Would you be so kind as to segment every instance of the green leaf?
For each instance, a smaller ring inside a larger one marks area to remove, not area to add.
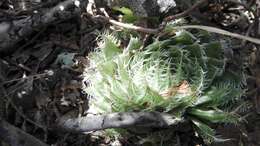
[[[174,41],[171,43],[180,44],[187,45],[195,43],[194,42],[194,40],[196,40],[194,36],[190,33],[186,31],[179,31],[181,32],[177,32],[176,36],[174,37],[172,41]]]
[[[203,47],[206,49],[204,49],[207,56],[213,58],[219,59],[223,59],[223,50],[221,46],[221,43],[219,42],[211,42],[209,43],[203,44]]]
[[[123,51],[118,47],[117,43],[118,43],[116,38],[112,35],[108,35],[104,34],[102,37],[103,44],[101,46],[101,50],[104,54],[105,57],[108,61],[110,59],[117,54],[121,53]]]
[[[209,144],[213,142],[215,138],[215,130],[214,130],[204,123],[200,121],[193,119],[192,120],[192,121],[195,126],[195,128],[196,130],[203,139],[205,143]]]
[[[121,12],[122,14],[123,12],[123,22],[130,23],[134,23],[137,19],[138,21],[138,17],[134,15],[133,11],[131,9],[124,7],[113,7],[113,9]]]
[[[99,68],[100,73],[105,76],[105,75],[112,76],[115,74],[116,64],[116,63],[111,60],[109,61],[108,61],[102,64],[99,64],[97,67],[98,70]]]
[[[131,37],[128,45],[125,50],[127,52],[135,51],[140,48],[142,44],[141,45],[141,41],[137,38],[135,38]]]
[[[194,125],[196,131],[198,132],[199,136],[201,136],[206,144],[210,144],[209,145],[214,142],[219,142],[217,143],[222,142],[228,141],[231,139],[226,139],[220,138],[215,136],[215,130],[210,127],[206,124],[196,119],[193,119],[191,120]]]
[[[193,108],[192,108],[188,110],[188,114],[189,114],[197,118],[198,119],[200,119],[207,122],[216,123],[236,123],[238,122],[238,118],[237,116],[230,113],[224,112],[220,110],[204,110]]]

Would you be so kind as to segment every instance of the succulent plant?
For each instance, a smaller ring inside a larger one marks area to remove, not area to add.
[[[157,40],[142,49],[140,40],[137,38],[130,38],[128,46],[124,48],[120,46],[120,41],[112,34],[106,33],[100,36],[98,47],[95,51],[89,54],[89,64],[85,71],[84,75],[85,91],[91,96],[90,101],[90,109],[94,109],[98,113],[104,113],[135,111],[155,111],[166,112],[180,118],[184,118],[191,121],[195,129],[206,142],[211,142],[217,139],[214,135],[214,130],[210,127],[210,123],[237,123],[239,117],[234,113],[230,111],[232,103],[239,101],[244,91],[242,88],[243,73],[241,69],[235,71],[227,68],[226,61],[220,41],[205,32],[200,31],[193,34],[187,31],[178,31],[175,36],[162,40]]]

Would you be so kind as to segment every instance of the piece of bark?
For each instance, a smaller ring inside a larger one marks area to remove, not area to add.
[[[58,20],[64,20],[69,19],[75,16],[80,14],[80,10],[79,9],[76,5],[75,0],[67,0],[65,1],[60,3],[54,7],[44,12],[43,14],[39,12],[27,17],[23,19],[6,21],[0,23],[0,55],[15,51],[15,45],[20,41],[26,37],[32,34],[35,30],[36,29],[40,29],[45,26]],[[82,0],[78,2],[82,2],[85,0]],[[72,10],[71,7],[75,7]]]
[[[50,146],[46,144],[39,140],[33,136],[12,125],[0,118],[0,139],[7,143],[11,146]]]
[[[154,112],[126,112],[124,113],[113,113],[105,115],[93,115],[84,117],[74,118],[69,115],[71,114],[68,114],[60,118],[57,123],[58,127],[58,128],[62,129],[66,131],[75,132],[86,132],[111,128],[123,128],[138,127],[159,128],[164,128],[172,126],[177,125],[183,122],[183,119],[181,119],[177,118],[172,115],[164,113]]]

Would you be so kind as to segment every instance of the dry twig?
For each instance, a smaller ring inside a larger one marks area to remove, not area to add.
[[[238,39],[245,40],[251,42],[251,43],[260,44],[260,39],[255,38],[247,36],[242,35],[240,34],[234,33],[218,28],[209,26],[199,25],[186,25],[182,26],[177,26],[173,27],[174,30],[172,31],[176,31],[178,29],[198,29],[205,30],[210,32],[219,34],[231,37]],[[156,29],[146,28],[130,24],[124,23],[114,20],[108,18],[103,16],[98,16],[98,18],[100,18],[113,25],[119,26],[120,27],[128,29],[145,33],[150,34],[158,34],[160,29]]]
[[[208,0],[201,0],[199,1],[192,6],[188,9],[182,12],[175,15],[169,16],[165,18],[164,19],[165,22],[171,21],[182,17],[186,16],[196,9],[203,4],[208,2]]]
[[[173,28],[176,29],[197,29],[206,30],[206,31],[219,34],[224,35],[235,38],[248,41],[252,43],[259,44],[260,46],[260,39],[255,38],[242,35],[235,33],[230,32],[225,30],[214,27],[199,25],[187,25],[183,26],[177,26]]]

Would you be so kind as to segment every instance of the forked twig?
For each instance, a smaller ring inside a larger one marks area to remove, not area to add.
[[[215,33],[227,36],[239,39],[248,41],[253,43],[258,44],[260,45],[260,39],[255,38],[239,34],[230,32],[219,28],[209,26],[199,25],[186,25],[182,26],[177,26],[173,27],[174,31],[178,29],[198,29],[205,30],[209,32]],[[160,32],[159,29],[157,29],[147,28],[130,24],[124,23],[114,20],[108,18],[103,16],[98,16],[98,18],[100,18],[113,25],[115,25],[124,28],[140,32],[151,34],[157,34]]]

